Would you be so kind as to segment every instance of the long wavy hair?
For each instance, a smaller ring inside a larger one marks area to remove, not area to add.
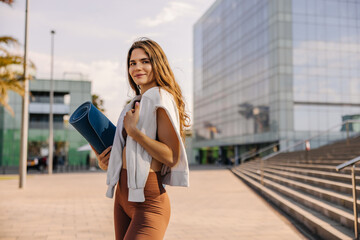
[[[140,90],[138,89],[136,84],[132,78],[129,72],[130,62],[131,55],[133,50],[138,48],[143,49],[148,56],[150,60],[152,67],[153,76],[155,79],[156,85],[163,88],[173,95],[175,101],[178,109],[180,120],[180,134],[184,142],[185,140],[185,128],[190,126],[190,119],[189,115],[185,111],[185,103],[183,99],[182,92],[178,84],[175,79],[173,72],[171,69],[166,56],[159,44],[152,40],[147,38],[141,38],[134,42],[128,52],[127,59],[127,64],[128,78],[131,88],[135,91],[136,95],[140,95]]]

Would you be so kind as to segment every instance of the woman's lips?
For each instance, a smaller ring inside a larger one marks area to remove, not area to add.
[[[146,75],[144,74],[139,74],[135,75],[135,77],[140,77]]]

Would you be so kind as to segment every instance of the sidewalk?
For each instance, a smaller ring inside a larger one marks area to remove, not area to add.
[[[0,180],[0,240],[20,240],[24,239],[31,240],[92,239],[114,239],[113,220],[113,200],[106,198],[105,173],[78,173],[46,175],[28,175],[26,189],[18,190],[18,180],[13,178]],[[227,169],[194,167],[190,174],[190,188],[172,187],[166,188],[171,200],[172,213],[170,223],[165,236],[166,240],[185,239],[203,239],[207,240],[232,239],[303,239],[290,224]]]

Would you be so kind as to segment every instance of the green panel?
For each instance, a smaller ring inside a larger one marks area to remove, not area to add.
[[[2,166],[18,166],[18,164],[20,156],[20,140],[19,138],[20,134],[20,130],[9,130],[9,129],[4,131],[4,138],[2,150]]]
[[[36,141],[40,142],[43,141],[47,141],[47,140],[49,136],[49,132],[48,130],[40,129],[29,129],[29,132],[28,137],[29,141]]]
[[[207,159],[206,150],[201,150],[199,151],[203,151],[202,157],[201,160],[201,164],[206,164],[207,163]]]
[[[218,151],[219,147],[213,147],[212,150],[212,156],[214,159],[218,159],[219,157],[219,149]]]
[[[21,115],[21,108],[22,104],[21,97],[11,92],[9,96],[9,103],[12,107],[15,113],[15,117],[13,117],[0,106],[0,166],[18,166],[20,155],[20,137]],[[69,165],[73,166],[86,164],[86,158],[89,152],[77,152],[77,148],[78,148],[88,143],[86,141],[74,128],[70,127],[62,130],[54,130],[54,142],[66,142],[69,149],[68,153],[67,153]],[[59,81],[55,81],[55,90],[70,92],[70,108],[72,112],[82,103],[84,99],[91,100],[91,82],[87,81],[68,81],[63,80]],[[42,142],[46,143],[48,140],[49,133],[48,129],[29,129],[28,138],[29,142]],[[48,91],[50,80],[34,80],[30,82],[30,89],[33,90]]]
[[[68,160],[68,164],[71,166],[77,166],[86,165],[86,160],[87,154],[90,152],[79,152],[75,149],[77,148],[71,148],[70,150],[69,148]]]
[[[55,130],[54,133],[54,141],[67,141],[68,137],[68,131],[66,130]]]

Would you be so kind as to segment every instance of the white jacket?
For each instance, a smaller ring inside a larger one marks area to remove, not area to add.
[[[178,164],[171,168],[163,164],[161,172],[163,176],[163,184],[175,186],[189,186],[189,173],[188,162],[185,149],[184,144],[180,135],[180,125],[178,109],[173,97],[170,93],[160,87],[154,87],[147,90],[143,95],[139,95],[133,98],[131,102],[127,104],[121,113],[117,125],[117,127],[109,162],[107,173],[107,182],[108,188],[106,196],[112,198],[114,194],[114,189],[120,177],[120,171],[122,167],[122,153],[125,143],[122,134],[124,117],[127,111],[131,110],[135,100],[140,100],[140,105],[139,120],[137,124],[137,128],[151,138],[156,139],[157,126],[156,113],[157,108],[161,107],[165,110],[174,128],[180,143],[180,158]],[[126,145],[126,160],[129,192],[128,201],[137,202],[145,202],[144,189],[147,179],[149,173],[152,156],[138,143],[129,136],[127,136]]]

